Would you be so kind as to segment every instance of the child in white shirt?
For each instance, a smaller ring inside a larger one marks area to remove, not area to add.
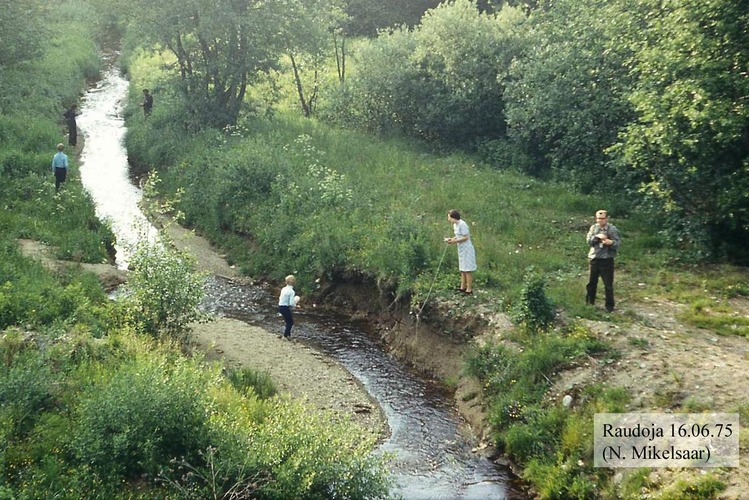
[[[286,286],[281,291],[279,298],[279,313],[283,316],[285,323],[284,338],[288,340],[291,334],[291,330],[294,323],[292,309],[295,308],[299,299],[296,295],[293,287],[296,281],[294,275],[288,275],[285,279]]]

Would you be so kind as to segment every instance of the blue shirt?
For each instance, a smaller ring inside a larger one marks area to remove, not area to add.
[[[54,155],[52,162],[52,168],[53,172],[56,168],[61,168],[68,169],[68,158],[66,154],[62,152],[59,152]]]

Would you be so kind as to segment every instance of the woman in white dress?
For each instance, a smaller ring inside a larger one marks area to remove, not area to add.
[[[475,250],[470,238],[470,233],[469,228],[465,221],[461,219],[460,213],[456,210],[450,210],[447,215],[449,221],[453,226],[455,237],[451,238],[446,238],[445,242],[449,244],[457,244],[458,248],[459,265],[459,269],[461,276],[460,286],[458,290],[466,294],[472,294],[472,272],[476,270],[476,263]]]

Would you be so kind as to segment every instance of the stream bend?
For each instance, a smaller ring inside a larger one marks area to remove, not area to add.
[[[392,433],[379,450],[395,453],[392,469],[396,489],[393,493],[407,499],[465,499],[524,498],[509,487],[511,473],[471,451],[471,438],[461,433],[460,419],[449,400],[439,389],[407,370],[384,352],[380,343],[345,318],[303,313],[299,314],[294,336],[336,359],[359,380],[383,409]],[[124,141],[125,128],[122,116],[123,103],[127,97],[128,83],[112,63],[98,84],[87,92],[81,103],[78,123],[85,140],[79,163],[82,183],[94,200],[98,216],[110,224],[117,239],[117,266],[126,270],[133,247],[144,238],[155,241],[157,232],[138,207],[143,194],[130,180]],[[275,313],[274,297],[263,287],[244,285],[215,277],[208,282],[205,306],[208,310],[253,324],[275,332],[281,325]]]

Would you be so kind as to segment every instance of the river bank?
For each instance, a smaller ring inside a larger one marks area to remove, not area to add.
[[[627,388],[635,397],[628,411],[671,411],[689,407],[731,411],[746,404],[739,377],[734,376],[747,358],[745,338],[740,337],[716,338],[708,331],[689,327],[679,321],[680,305],[657,299],[648,304],[629,302],[624,298],[620,312],[611,317],[595,321],[583,321],[591,331],[614,346],[621,354],[614,364],[591,358],[567,367],[563,372],[548,375],[553,384],[547,394],[549,404],[559,404],[565,396],[571,398],[573,408],[584,388],[595,382]],[[488,450],[491,439],[482,414],[481,388],[460,372],[469,343],[506,342],[513,327],[503,315],[491,310],[489,298],[479,289],[473,297],[446,295],[434,298],[421,321],[416,321],[409,310],[398,310],[382,303],[374,288],[365,284],[335,284],[320,294],[320,301],[374,326],[376,335],[385,341],[393,355],[455,390],[454,402],[477,435],[485,440],[475,448]],[[304,358],[302,349],[293,349],[294,344],[278,344],[273,333],[246,330],[236,322],[208,324],[204,346],[212,351],[210,355],[227,363],[258,363],[265,359],[271,359],[270,368],[282,366],[281,377],[298,367],[301,374],[284,382],[284,390],[292,394],[297,384],[310,381],[308,365],[319,364],[318,356]],[[177,226],[169,226],[165,231],[179,231],[185,242],[173,237],[176,245],[198,255],[200,269],[236,280],[241,279],[211,246],[195,251],[204,243]],[[338,384],[357,386],[344,378],[329,377],[327,367],[321,366],[319,382],[310,384],[313,394],[306,388],[295,393],[311,402],[319,397],[318,407],[330,409],[329,400],[340,401]],[[656,470],[651,474],[653,490],[665,489],[678,478],[700,475],[700,470]],[[728,487],[723,498],[740,498],[735,493],[745,491],[746,479],[739,470],[721,473]],[[355,403],[338,409],[352,418],[368,413]],[[337,387],[327,395],[315,391],[321,386]],[[220,346],[216,342],[220,331],[226,333]],[[248,351],[240,356],[235,354],[246,347]],[[618,279],[631,279],[623,272]],[[747,304],[737,301],[739,310]],[[358,387],[359,396],[367,392]]]
[[[333,412],[343,418],[349,418],[383,438],[388,434],[386,419],[381,409],[362,386],[360,382],[336,361],[298,342],[287,342],[274,333],[258,327],[248,325],[235,319],[219,317],[209,323],[192,325],[191,339],[195,348],[204,351],[209,359],[222,361],[229,369],[246,366],[269,374],[281,392],[304,400],[317,409]],[[161,219],[160,228],[177,248],[194,256],[200,271],[235,280],[244,280],[233,266],[229,265],[207,240],[176,224]]]
[[[687,326],[678,319],[682,306],[654,298],[650,303],[627,304],[609,321],[585,321],[587,327],[618,350],[620,357],[613,363],[591,358],[556,375],[546,397],[550,403],[560,403],[565,396],[571,396],[574,406],[583,389],[593,383],[624,387],[635,396],[626,409],[638,412],[671,412],[684,406],[697,410],[703,406],[715,411],[734,412],[747,405],[743,374],[749,354],[749,342],[743,337],[717,336],[708,331]],[[226,318],[194,327],[195,346],[206,351],[208,359],[222,360],[229,368],[245,365],[268,371],[284,393],[304,399],[314,407],[352,419],[384,437],[388,431],[382,410],[357,380],[338,363],[300,343],[285,342],[269,331]],[[460,372],[467,345],[450,341],[429,322],[420,325],[405,311],[383,310],[372,292],[354,285],[340,285],[326,290],[326,297],[334,307],[373,325],[377,335],[385,340],[392,354],[432,378],[453,388],[455,405],[478,439],[477,451],[492,454],[479,386]],[[512,325],[504,315],[490,313],[485,306],[458,309],[464,311],[447,319],[446,310],[455,310],[461,298],[449,300],[441,298],[431,306],[431,315],[444,317],[443,331],[455,332],[459,324],[478,333],[472,343],[504,340]],[[166,224],[162,228],[177,247],[195,256],[201,270],[235,280],[244,280],[208,241],[175,224]],[[647,494],[647,498],[657,498],[680,481],[692,481],[707,473],[702,469],[652,469],[648,478],[652,489]],[[711,471],[727,486],[717,499],[741,499],[749,487],[749,472],[743,467]],[[35,242],[21,241],[20,245],[24,252],[53,267],[60,265],[49,258],[47,249]],[[103,265],[87,270],[101,275],[103,283],[123,280],[123,274]],[[741,431],[741,463],[748,461],[746,431]],[[738,310],[749,312],[749,305],[743,298],[734,304]],[[614,475],[614,481],[620,481],[627,474],[625,470]]]

